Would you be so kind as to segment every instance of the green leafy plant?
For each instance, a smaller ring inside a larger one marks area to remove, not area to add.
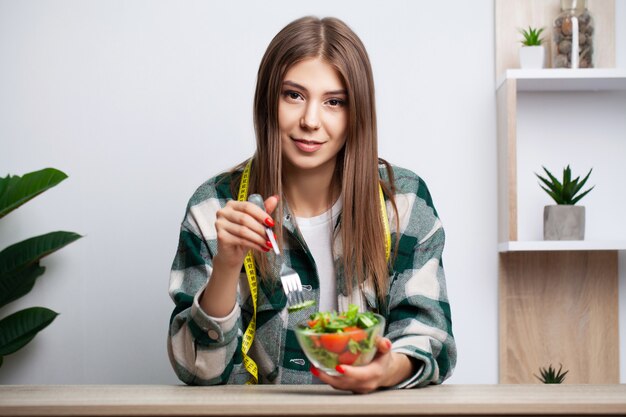
[[[37,278],[43,274],[46,269],[38,262],[44,257],[82,237],[74,232],[57,231],[31,238],[9,246],[0,252],[0,308],[30,292]],[[58,313],[43,307],[32,307],[18,311],[0,320],[0,367],[3,362],[3,357],[20,349],[28,343],[55,319]],[[55,186],[68,177],[66,174],[53,168],[48,168],[19,176],[10,176],[0,178],[0,219],[38,195]]]
[[[536,173],[535,174],[545,186],[540,184],[542,189],[559,205],[574,205],[592,190],[595,186],[592,187],[581,194],[578,194],[588,179],[592,171],[592,168],[582,181],[580,181],[580,177],[576,177],[573,181],[569,165],[563,170],[563,178],[561,182],[555,177],[544,167],[542,167],[550,179],[548,179],[543,177]]]
[[[543,43],[543,38],[540,38],[541,34],[544,30],[544,28],[532,28],[530,25],[527,30],[525,29],[519,29],[519,32],[523,35],[523,40],[521,40],[521,43],[526,46],[539,46]]]
[[[548,368],[540,368],[541,377],[533,375],[538,379],[545,384],[560,384],[564,381],[565,377],[569,370],[562,372],[562,365],[561,363],[558,372],[550,364]]]

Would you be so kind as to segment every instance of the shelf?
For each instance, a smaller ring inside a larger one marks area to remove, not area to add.
[[[505,71],[505,75],[498,80],[497,86],[498,90],[508,80],[516,80],[517,84],[517,91],[577,91],[626,90],[626,70],[620,69],[602,69],[596,68],[594,69],[523,69],[510,69]]]
[[[618,384],[620,379],[618,363],[620,351],[618,281],[619,259],[626,251],[626,238],[621,227],[626,224],[618,214],[619,228],[605,235],[593,236],[583,241],[543,241],[540,226],[542,199],[528,199],[527,193],[532,177],[528,174],[543,162],[590,160],[598,153],[600,160],[619,165],[622,147],[623,116],[620,112],[626,92],[626,68],[615,68],[616,44],[615,0],[589,1],[589,9],[597,24],[594,28],[594,69],[519,69],[518,51],[519,27],[551,27],[559,8],[559,0],[495,0],[495,87],[497,109],[498,215],[498,277],[499,383],[504,384],[531,384],[537,382],[531,371],[551,362],[567,364],[569,371],[566,383],[575,384]],[[620,189],[622,176],[613,175],[606,187]],[[593,205],[600,211],[606,203],[620,208],[621,198],[612,203],[606,199]],[[601,139],[618,137],[617,143],[607,143]],[[599,228],[604,225],[589,221]],[[604,172],[610,174],[609,164]],[[607,219],[617,217],[612,213]]]
[[[498,252],[525,252],[548,251],[607,251],[612,250],[621,251],[626,250],[626,241],[588,241],[585,240],[581,241],[511,241],[498,244]]]

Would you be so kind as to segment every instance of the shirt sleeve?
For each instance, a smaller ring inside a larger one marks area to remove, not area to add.
[[[417,192],[405,194],[397,198],[400,222],[400,230],[396,230],[396,237],[399,241],[394,264],[394,273],[391,279],[388,316],[389,322],[387,337],[392,341],[392,351],[405,354],[419,362],[415,373],[409,378],[392,388],[411,388],[441,383],[451,375],[456,362],[456,346],[452,332],[450,307],[448,301],[442,256],[445,240],[445,234],[425,184],[420,179]]]
[[[235,356],[240,346],[242,333],[241,328],[240,306],[237,302],[230,314],[222,318],[211,317],[202,310],[199,304],[199,299],[205,288],[212,271],[212,252],[205,236],[208,232],[197,225],[210,222],[197,221],[197,212],[188,211],[181,227],[178,247],[170,275],[169,295],[176,304],[170,320],[168,339],[168,355],[173,368],[180,380],[190,385],[209,385],[226,384],[233,369]]]

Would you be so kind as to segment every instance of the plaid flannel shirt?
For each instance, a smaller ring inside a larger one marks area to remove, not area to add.
[[[442,260],[445,236],[429,192],[423,180],[409,170],[393,167],[396,191],[395,200],[399,215],[399,230],[396,229],[395,214],[388,200],[387,205],[392,241],[391,259],[396,259],[390,267],[390,286],[386,311],[382,312],[388,322],[384,335],[392,341],[392,351],[403,353],[421,362],[417,372],[394,388],[409,388],[441,383],[451,375],[456,361],[456,347],[451,328],[451,319]],[[221,318],[210,317],[199,307],[199,299],[212,272],[212,258],[217,253],[216,212],[232,199],[230,174],[222,174],[201,185],[191,197],[181,228],[178,248],[171,271],[169,293],[176,306],[171,316],[168,338],[169,358],[175,372],[184,383],[197,385],[244,384],[250,377],[242,363],[242,338],[252,314],[252,304],[246,273],[241,269],[236,306],[228,316]],[[268,283],[259,278],[256,335],[249,353],[259,368],[259,383],[278,384],[309,384],[313,382],[309,362],[299,346],[294,332],[295,326],[309,315],[310,310],[287,314],[286,301],[280,282]],[[284,212],[284,259],[299,274],[305,291],[311,291],[310,298],[319,301],[319,282],[315,264],[287,208]],[[338,238],[335,243],[335,256],[339,310],[346,310],[349,303],[358,304],[362,310],[379,310],[374,289],[366,285],[354,290],[351,299],[342,294],[343,280],[340,265],[341,244]],[[385,168],[379,168],[381,178],[388,180]],[[280,265],[272,265],[274,276],[278,276]],[[398,252],[394,253],[398,239]]]

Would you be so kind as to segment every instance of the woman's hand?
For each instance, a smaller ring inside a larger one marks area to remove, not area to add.
[[[241,266],[248,250],[258,250],[266,252],[271,249],[271,244],[266,236],[265,227],[274,227],[274,222],[270,215],[278,205],[278,196],[272,196],[264,201],[266,211],[249,202],[229,201],[224,208],[217,211],[215,226],[217,233],[218,250],[215,261],[234,267]]]
[[[316,368],[311,367],[311,372],[323,382],[328,384],[337,389],[350,391],[363,394],[371,392],[380,387],[387,387],[395,385],[408,378],[415,372],[412,361],[406,355],[399,353],[391,352],[391,341],[386,338],[380,338],[377,342],[377,354],[373,361],[367,365],[361,366],[338,365],[337,370],[343,375],[335,376],[331,376]]]
[[[231,312],[236,301],[238,279],[245,256],[248,250],[255,250],[270,251],[264,225],[272,227],[274,223],[269,214],[275,210],[279,199],[274,195],[264,201],[266,212],[252,203],[248,202],[229,201],[224,208],[217,211],[215,225],[217,233],[218,250],[213,259],[211,276],[199,301],[200,306],[204,312],[213,317],[225,317]]]

